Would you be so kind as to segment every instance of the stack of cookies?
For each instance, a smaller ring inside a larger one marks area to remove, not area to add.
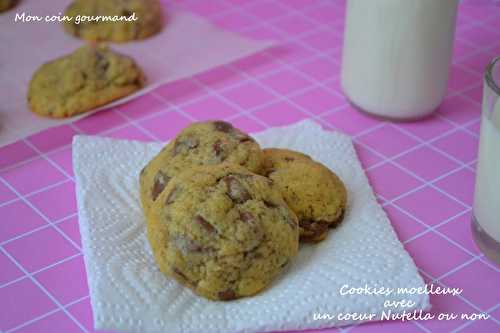
[[[261,149],[253,138],[226,122],[219,120],[192,124],[183,130],[145,166],[140,175],[141,200],[147,222],[148,238],[160,270],[200,295],[213,300],[229,300],[254,295],[268,286],[286,267],[298,253],[299,242],[318,242],[326,237],[329,229],[338,225],[342,220],[346,206],[347,194],[343,182],[331,171],[305,154],[283,149]]]

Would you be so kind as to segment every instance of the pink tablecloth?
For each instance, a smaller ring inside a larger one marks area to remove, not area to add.
[[[283,42],[282,46],[191,78],[164,86],[127,104],[74,123],[40,133],[0,149],[0,332],[93,332],[91,314],[78,229],[71,162],[71,137],[78,133],[142,140],[167,140],[189,122],[211,118],[223,118],[250,132],[311,118],[329,129],[340,130],[353,136],[358,153],[374,187],[399,236],[427,281],[465,289],[461,296],[432,296],[433,312],[488,312],[492,318],[485,321],[436,321],[377,323],[344,328],[340,331],[361,332],[445,332],[455,330],[462,332],[500,332],[500,270],[485,259],[472,241],[469,227],[477,151],[483,68],[487,62],[500,53],[500,7],[484,1],[461,4],[448,95],[435,116],[421,122],[396,124],[373,119],[358,113],[348,105],[339,87],[339,71],[345,1],[308,1],[304,0],[258,1],[233,0],[219,1],[165,1],[167,6],[180,6],[209,18],[221,26],[255,38],[273,38]]]

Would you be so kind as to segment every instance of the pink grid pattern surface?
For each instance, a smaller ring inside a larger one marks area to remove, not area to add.
[[[412,256],[426,281],[465,289],[460,297],[439,296],[430,298],[436,312],[486,312],[492,317],[486,321],[438,321],[374,323],[327,330],[321,332],[500,332],[500,269],[489,262],[478,250],[472,240],[469,226],[476,164],[482,89],[482,71],[488,61],[500,53],[500,7],[482,1],[461,3],[457,24],[457,34],[448,93],[438,112],[422,122],[394,123],[373,119],[357,112],[348,104],[340,89],[339,73],[345,1],[268,0],[219,0],[215,1],[179,0],[164,1],[164,5],[189,10],[205,17],[221,27],[254,38],[279,40],[280,46],[184,80],[165,85],[131,102],[73,123],[41,132],[0,149],[0,333],[20,332],[94,332],[78,226],[71,161],[71,141],[74,134],[90,134],[146,141],[168,140],[190,122],[212,118],[222,118],[249,132],[257,132],[270,127],[290,124],[310,117],[327,129],[343,131],[353,137],[359,156],[381,203],[391,219],[400,239]]]

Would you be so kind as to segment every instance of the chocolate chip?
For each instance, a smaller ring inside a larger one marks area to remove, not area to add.
[[[209,250],[208,248],[205,248],[194,240],[184,236],[178,236],[174,238],[173,237],[172,242],[178,250],[179,249],[182,253],[186,254],[194,252],[195,253],[200,253],[205,252]]]
[[[258,252],[254,252],[253,258],[255,259],[259,259],[264,257],[263,256],[262,253]]]
[[[210,233],[215,233],[216,231],[216,230],[212,224],[211,224],[201,216],[199,215],[198,215],[194,217],[194,222],[198,224],[205,230]]]
[[[222,142],[221,140],[217,140],[213,145],[213,149],[215,153],[216,156],[221,156],[224,151],[223,147]]]
[[[276,169],[272,168],[265,170],[265,176],[268,177],[273,173],[277,171]]]
[[[290,262],[287,258],[287,260],[285,260],[285,262],[279,266],[282,268],[286,267],[289,263]]]
[[[329,224],[329,228],[334,228],[338,226],[343,220],[345,215],[345,209],[343,209],[341,213],[337,219],[332,223]]]
[[[298,224],[296,220],[289,217],[286,219],[286,223],[290,225],[293,229],[296,229],[298,226]]]
[[[175,186],[173,190],[169,193],[166,199],[165,204],[168,205],[172,204],[176,199],[180,191],[179,187],[177,186]]]
[[[307,229],[311,227],[311,226],[314,222],[313,220],[305,219],[303,220],[301,220],[300,223],[301,227],[304,227],[302,228]]]
[[[109,62],[107,61],[97,62],[97,68],[98,72],[105,73],[109,67]]]
[[[251,142],[255,142],[255,140],[249,136],[247,135],[239,137],[239,141],[240,143]]]
[[[178,275],[176,276],[182,280],[179,282],[182,282],[188,285],[188,286],[195,287],[196,285],[196,283],[195,283],[188,278],[181,270],[176,267],[175,267],[172,269],[175,275]]]
[[[234,137],[242,143],[243,142],[251,141],[254,142],[255,140],[247,134],[238,129],[235,128],[233,132]]]
[[[269,201],[265,200],[263,202],[266,207],[271,208],[276,208],[279,206]]]
[[[328,229],[328,225],[325,221],[301,220],[300,225],[306,232],[300,236],[300,240],[306,242],[315,242],[321,239],[321,236],[326,233]]]
[[[240,214],[240,219],[244,222],[254,222],[255,220],[255,218],[253,214],[249,212],[243,212],[241,213]]]
[[[232,124],[229,123],[224,121],[214,121],[213,123],[215,130],[226,133],[232,132],[234,129],[232,125]]]
[[[100,74],[105,73],[109,66],[109,62],[104,55],[103,55],[98,51],[95,52],[96,58],[96,68],[99,73],[100,71]]]
[[[177,268],[175,267],[174,266],[173,271],[174,273],[179,276],[185,280],[189,280],[188,279],[184,273]]]
[[[153,187],[151,193],[151,197],[154,202],[157,198],[159,196],[170,180],[171,178],[161,171],[158,171],[154,178]]]
[[[284,158],[286,160],[284,161],[291,162],[295,160],[296,159],[292,157],[288,157],[288,156]]]
[[[137,86],[142,87],[143,83],[144,83],[143,78],[139,76],[140,77],[138,77],[131,82],[131,84]]]
[[[199,140],[196,138],[190,137],[188,137],[182,142],[190,149],[196,148],[199,144]]]
[[[220,300],[227,301],[237,299],[236,294],[233,290],[229,289],[225,291],[223,291],[218,293],[218,297]]]
[[[227,190],[228,195],[234,202],[239,203],[243,203],[251,199],[251,195],[250,194],[237,178],[233,176],[228,176],[224,178],[224,180],[228,188],[228,192]]]
[[[187,137],[178,138],[175,143],[173,151],[174,156],[178,154],[183,151],[193,149],[199,146],[199,140],[196,138],[187,136]]]

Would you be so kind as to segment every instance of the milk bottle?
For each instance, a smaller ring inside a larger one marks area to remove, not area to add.
[[[348,0],[341,73],[341,83],[346,96],[358,108],[369,113],[389,118],[402,119],[420,118],[434,111],[442,101],[447,89],[449,66],[451,60],[458,0]]]

